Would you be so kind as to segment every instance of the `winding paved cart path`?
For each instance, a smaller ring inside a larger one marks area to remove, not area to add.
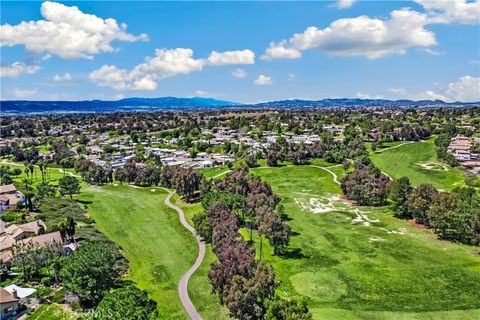
[[[190,319],[195,320],[202,320],[201,316],[197,311],[190,298],[188,294],[188,282],[192,274],[198,269],[202,262],[204,258],[205,254],[205,243],[196,232],[194,228],[186,221],[185,215],[182,209],[170,202],[171,198],[174,194],[173,192],[167,189],[163,188],[168,194],[164,201],[167,206],[177,211],[182,225],[194,235],[197,241],[199,246],[199,250],[198,255],[193,265],[182,277],[179,284],[178,289],[178,293],[182,304],[189,315]]]

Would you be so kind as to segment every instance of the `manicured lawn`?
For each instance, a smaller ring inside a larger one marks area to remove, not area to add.
[[[227,166],[222,166],[220,167],[207,168],[199,169],[206,178],[211,178],[221,174],[230,170],[229,169]]]
[[[478,248],[463,246],[437,240],[431,231],[412,226],[407,222],[393,218],[388,208],[358,208],[352,207],[339,200],[340,187],[332,182],[330,174],[320,169],[303,166],[251,170],[271,183],[273,190],[280,196],[290,219],[288,223],[295,233],[291,241],[290,249],[284,257],[273,256],[271,247],[264,242],[263,258],[273,264],[281,284],[277,292],[284,296],[300,296],[306,299],[315,319],[472,319],[480,317],[480,259]],[[259,238],[255,233],[254,238],[258,253]],[[248,238],[246,229],[243,234]]]
[[[198,250],[197,245],[192,235],[181,226],[177,213],[165,206],[164,201],[167,192],[160,189],[144,188],[135,188],[121,185],[115,186],[108,185],[103,187],[83,186],[81,195],[77,198],[86,202],[89,214],[95,219],[98,228],[112,240],[122,247],[126,256],[130,262],[130,269],[126,279],[134,281],[140,288],[148,291],[151,298],[158,302],[159,319],[187,319],[186,315],[177,294],[178,283],[181,277],[194,262]]]
[[[33,313],[26,319],[31,320],[71,320],[79,318],[67,310],[60,305],[56,304],[51,304],[47,305],[42,305]]]
[[[431,139],[423,142],[417,142],[403,145],[397,148],[386,150],[380,153],[372,153],[371,158],[374,164],[394,178],[397,179],[403,176],[408,176],[411,182],[415,185],[423,183],[429,183],[440,189],[449,190],[459,186],[463,186],[465,175],[460,169],[452,168],[438,162],[435,151],[433,140]]]

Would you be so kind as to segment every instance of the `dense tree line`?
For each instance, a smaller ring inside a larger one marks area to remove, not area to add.
[[[440,192],[432,186],[428,184],[422,184],[415,188],[412,187],[407,176],[393,182],[391,196],[393,203],[393,208],[395,213],[399,218],[408,219],[415,219],[416,222],[424,225],[432,229],[441,239],[467,244],[480,245],[480,196],[474,188],[467,187],[454,189],[452,192]]]
[[[306,305],[296,301],[285,304],[275,294],[275,290],[279,283],[275,278],[274,268],[262,262],[260,253],[260,261],[255,260],[255,252],[245,241],[238,231],[241,224],[247,224],[251,230],[257,229],[261,237],[266,236],[275,248],[275,254],[281,254],[289,242],[290,229],[274,211],[280,200],[273,192],[269,184],[249,174],[248,166],[242,165],[230,172],[225,179],[210,186],[202,201],[205,212],[196,215],[193,219],[197,230],[206,240],[211,242],[214,252],[218,258],[218,262],[213,263],[208,276],[214,292],[219,295],[220,302],[228,308],[232,317],[239,319],[289,319],[312,319]]]

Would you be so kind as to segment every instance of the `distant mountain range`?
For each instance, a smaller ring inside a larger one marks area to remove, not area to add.
[[[277,108],[281,107],[290,108],[332,107],[347,107],[351,108],[368,107],[423,107],[446,106],[473,106],[480,105],[480,102],[464,103],[461,102],[449,103],[439,100],[423,100],[419,101],[405,100],[361,99],[350,99],[346,98],[338,99],[306,100],[286,100],[265,102],[254,104],[244,104],[207,98],[201,98],[197,97],[191,98],[162,97],[160,98],[128,98],[115,101],[90,100],[80,101],[37,101],[15,100],[0,101],[0,114],[7,115],[46,114],[79,113],[94,113],[128,111],[185,110],[193,109],[210,108],[241,107],[244,108],[254,107],[269,108]]]

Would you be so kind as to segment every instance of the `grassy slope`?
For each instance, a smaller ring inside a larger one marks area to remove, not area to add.
[[[108,186],[100,187],[84,186],[79,199],[90,202],[88,206],[88,212],[96,221],[98,228],[119,245],[123,248],[124,252],[131,264],[130,271],[126,278],[135,282],[142,289],[146,289],[152,298],[157,302],[161,319],[187,319],[177,294],[177,286],[181,277],[194,262],[198,250],[194,239],[188,231],[181,226],[177,213],[164,205],[165,192],[159,189],[154,192],[149,188],[143,189],[124,186]]]
[[[480,316],[480,258],[472,253],[475,249],[436,240],[429,231],[412,227],[406,222],[394,219],[386,209],[367,209],[369,218],[378,218],[381,222],[372,224],[368,227],[361,224],[352,224],[351,220],[355,215],[349,206],[340,211],[314,214],[308,211],[301,211],[294,199],[308,201],[312,198],[321,198],[340,193],[339,187],[332,183],[331,176],[323,170],[309,167],[284,167],[271,169],[251,170],[271,183],[274,191],[282,197],[287,213],[292,220],[288,222],[298,234],[291,239],[291,251],[288,258],[273,257],[271,248],[264,246],[264,258],[273,263],[282,282],[278,292],[284,296],[300,295],[306,298],[316,319],[470,319]],[[405,227],[407,234],[387,233]],[[382,239],[377,242],[370,239]],[[259,243],[257,235],[255,242]]]
[[[69,311],[65,310],[61,305],[55,304],[51,304],[49,305],[42,305],[33,313],[26,319],[31,320],[72,320],[78,318]]]
[[[432,139],[426,141],[407,144],[401,146],[397,148],[371,154],[372,161],[382,170],[386,172],[391,176],[398,179],[403,176],[408,176],[413,184],[416,185],[423,183],[429,183],[440,189],[446,190],[450,190],[458,186],[463,186],[465,177],[461,170],[454,168],[444,169],[439,167],[435,170],[423,168],[418,164],[434,164],[438,163]]]

